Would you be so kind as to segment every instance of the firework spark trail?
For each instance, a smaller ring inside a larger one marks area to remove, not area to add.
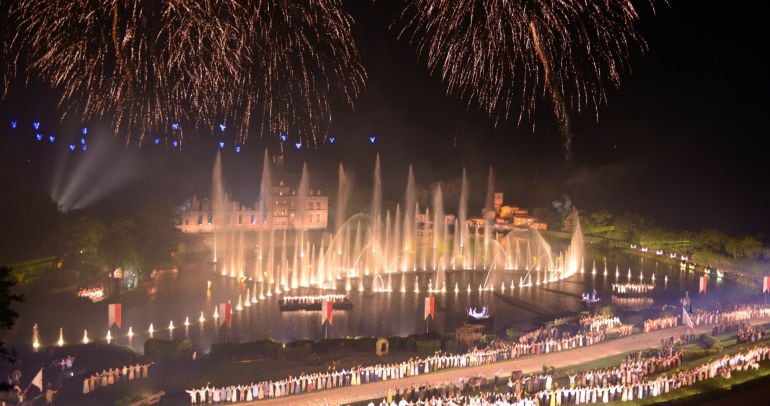
[[[596,1],[574,0],[415,0],[406,3],[399,19],[403,24],[398,36],[407,36],[416,47],[418,54],[426,58],[429,71],[439,72],[447,87],[447,93],[455,95],[489,115],[497,126],[518,111],[516,125],[525,120],[531,122],[534,130],[534,116],[537,100],[543,92],[549,96],[561,131],[566,160],[571,156],[571,141],[569,111],[592,107],[598,116],[599,106],[605,104],[607,82],[617,88],[620,84],[620,70],[628,69],[629,53],[632,48],[647,49],[636,28],[639,18],[630,0],[610,0]]]
[[[543,72],[545,88],[550,95],[555,116],[562,136],[564,157],[568,163],[571,159],[571,152],[572,136],[570,126],[569,114],[564,103],[563,99],[550,75],[550,62],[543,50],[537,33],[537,29],[533,21],[530,21],[530,29],[534,46],[539,59],[543,66]]]
[[[13,77],[12,71],[18,67],[25,69],[25,78],[38,77],[59,92],[62,115],[73,114],[85,120],[107,118],[112,120],[115,132],[140,143],[150,133],[170,133],[170,123],[180,120],[214,129],[219,122],[227,122],[235,129],[237,142],[242,143],[254,129],[261,135],[290,131],[306,145],[315,144],[331,120],[331,105],[336,99],[350,106],[363,89],[365,74],[351,31],[351,18],[342,9],[341,0],[162,0],[94,0],[90,1],[54,0],[18,0],[9,7],[8,18],[15,30],[14,39],[4,41],[3,54],[18,60],[5,66],[4,85]]]

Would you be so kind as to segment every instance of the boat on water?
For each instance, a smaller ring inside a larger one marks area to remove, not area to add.
[[[494,317],[489,313],[489,309],[485,306],[483,306],[479,309],[475,308],[466,308],[466,316],[467,322],[474,324],[485,324],[494,322]]]

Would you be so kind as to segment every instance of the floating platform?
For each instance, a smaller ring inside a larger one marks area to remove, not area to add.
[[[622,293],[616,292],[612,292],[612,296],[613,296],[621,298],[646,298],[651,297],[654,293],[653,291],[650,291],[646,292],[626,292]]]
[[[485,318],[478,318],[467,315],[466,316],[466,322],[469,324],[486,325],[490,325],[494,324],[494,316],[489,316]]]
[[[290,304],[279,303],[279,308],[281,312],[300,311],[304,310],[307,311],[322,311],[322,302],[314,302],[312,303]],[[353,308],[353,303],[348,299],[346,298],[342,301],[336,302],[332,302],[332,307],[334,310],[351,311]]]

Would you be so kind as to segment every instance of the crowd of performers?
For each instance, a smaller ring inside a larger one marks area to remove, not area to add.
[[[83,394],[87,394],[92,392],[99,388],[109,386],[122,381],[148,378],[149,368],[153,363],[146,364],[135,364],[104,370],[100,373],[96,373],[84,379],[82,390]]]
[[[722,324],[726,324],[747,321],[754,318],[766,317],[770,316],[770,307],[755,305],[749,305],[745,306],[738,306],[734,309],[729,311],[713,311],[697,310],[690,316],[695,326],[703,325]]]
[[[300,296],[284,296],[280,298],[280,303],[284,305],[301,305],[320,304],[324,302],[341,303],[345,302],[347,296],[340,294],[326,294],[324,295]]]
[[[208,386],[186,390],[192,404],[207,403],[226,403],[284,397],[295,394],[393,380],[425,374],[449,368],[460,368],[489,364],[526,355],[536,355],[593,345],[603,341],[607,330],[620,322],[613,317],[589,317],[580,321],[581,328],[575,334],[566,326],[549,325],[521,335],[517,341],[512,343],[495,342],[483,350],[475,349],[463,354],[437,353],[429,357],[414,358],[398,363],[363,366],[291,376],[281,380],[217,387]],[[746,365],[746,360],[759,354],[766,359],[769,350],[764,346],[748,355],[736,356],[711,362],[705,367],[680,372],[669,377],[664,375],[654,380],[641,379],[646,375],[672,369],[681,365],[681,353],[668,349],[670,354],[628,361],[614,370],[591,371],[573,376],[574,387],[541,389],[528,396],[517,397],[513,394],[489,394],[491,402],[496,399],[504,404],[535,405],[554,397],[556,404],[593,403],[636,399],[658,395],[702,380],[704,376],[713,377],[713,373],[701,374],[716,365],[716,369]],[[692,315],[693,321],[698,324],[733,322],[770,315],[770,308],[743,306],[727,312],[698,312]],[[417,390],[419,400],[421,391],[445,402],[469,400],[455,387],[455,396],[451,395],[454,385],[438,386],[428,390]],[[644,332],[678,326],[678,316],[668,316],[644,321]],[[543,377],[544,386],[549,377]],[[408,393],[415,393],[413,387]]]
[[[400,363],[378,365],[306,374],[275,381],[265,381],[243,385],[231,385],[223,387],[203,387],[186,390],[190,398],[192,404],[248,401],[280,397],[307,392],[349,386],[355,386],[368,383],[396,379],[425,374],[443,369],[468,367],[489,364],[522,356],[553,352],[593,345],[603,341],[605,336],[603,332],[592,332],[572,334],[558,328],[536,330],[538,334],[525,337],[519,342],[512,344],[498,342],[483,350],[473,350],[463,354],[450,354],[440,353],[424,358],[413,358]]]
[[[599,386],[605,387],[609,385],[620,385],[633,384],[639,382],[646,376],[671,370],[679,367],[682,364],[683,350],[674,351],[670,348],[667,350],[661,351],[651,356],[646,356],[641,353],[635,357],[628,356],[626,360],[618,366],[608,368],[596,369],[569,374],[569,387],[574,388],[578,386],[588,387]]]
[[[589,331],[597,332],[615,328],[619,327],[622,324],[618,316],[598,315],[594,316],[586,316],[580,318],[580,323],[584,330]]]
[[[645,333],[657,330],[675,327],[678,325],[679,320],[678,316],[666,316],[653,319],[648,319],[644,321],[643,326],[643,330]]]
[[[743,323],[755,318],[770,317],[770,307],[759,306],[755,305],[745,305],[743,306],[737,306],[733,309],[728,311],[722,311],[718,310],[710,311],[699,309],[689,315],[694,326],[709,325],[714,325],[712,331],[713,335],[718,335],[726,332],[738,330]],[[681,321],[679,316],[666,316],[657,318],[645,320],[643,324],[643,331],[648,332],[677,326]]]
[[[508,391],[469,391],[461,385],[448,384],[420,387],[419,391],[412,390],[396,391],[394,396],[389,396],[377,404],[381,406],[432,405],[511,405],[520,406],[593,404],[646,399],[663,395],[717,377],[730,378],[734,372],[759,368],[759,363],[770,359],[770,347],[763,345],[731,356],[727,355],[701,364],[693,368],[668,372],[679,367],[681,363],[681,354],[677,353],[653,360],[639,360],[624,363],[625,367],[635,369],[639,365],[645,365],[640,372],[632,374],[594,373],[589,371],[579,377],[570,375],[570,384],[561,387],[556,384],[548,385],[553,379],[539,379],[546,384],[537,386],[529,386],[524,383],[527,379],[509,381]],[[623,364],[616,369],[623,369]],[[644,375],[658,375],[649,377]]]
[[[616,284],[612,283],[612,292],[622,294],[639,294],[648,293],[655,289],[655,284],[645,283],[628,283]]]
[[[738,343],[746,343],[750,342],[753,343],[759,340],[761,340],[764,335],[764,331],[762,328],[754,327],[744,322],[741,326],[738,331],[737,340]]]

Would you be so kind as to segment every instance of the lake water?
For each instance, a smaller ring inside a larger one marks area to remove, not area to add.
[[[252,282],[240,283],[235,279],[216,275],[210,264],[190,263],[180,267],[179,272],[162,274],[149,286],[123,297],[123,323],[121,331],[113,330],[114,342],[141,350],[151,322],[155,330],[154,337],[164,338],[188,336],[203,351],[216,342],[239,342],[268,338],[284,341],[325,337],[406,335],[426,331],[423,310],[429,280],[436,280],[435,272],[392,274],[393,293],[371,293],[371,277],[365,280],[366,292],[357,292],[357,281],[353,281],[353,291],[346,292],[353,305],[352,311],[335,311],[332,326],[325,332],[321,324],[321,312],[280,312],[276,294],[240,311],[235,310],[239,294],[245,298],[246,288],[252,288]],[[585,272],[557,282],[542,286],[518,287],[521,271],[495,271],[495,291],[478,292],[478,288],[486,279],[486,271],[447,271],[446,276],[448,292],[434,294],[436,318],[429,323],[429,330],[448,333],[464,323],[466,307],[487,306],[494,317],[494,330],[501,332],[509,326],[526,327],[562,315],[575,313],[587,309],[580,301],[581,293],[596,290],[603,306],[611,303],[622,317],[634,314],[644,317],[666,305],[677,305],[685,291],[689,291],[694,307],[713,308],[717,302],[733,301],[743,302],[760,295],[759,289],[712,277],[707,295],[698,295],[698,272],[681,271],[678,266],[616,252],[608,259],[608,275],[604,275],[603,257],[587,257]],[[107,331],[107,300],[96,304],[66,296],[53,294],[43,297],[31,296],[18,308],[21,315],[16,327],[5,339],[15,344],[30,345],[32,338],[32,323],[39,323],[42,346],[54,345],[63,326],[66,343],[82,340],[84,328],[88,330],[90,338],[103,341]],[[655,274],[655,289],[643,299],[620,299],[611,295],[611,283],[616,282],[616,264],[619,269],[619,283],[626,282],[629,267],[632,282],[638,282],[640,271],[648,283]],[[212,316],[215,306],[229,300],[233,305],[232,328],[216,327]],[[318,289],[301,288],[290,294],[318,294]],[[406,281],[407,293],[398,292],[402,276]],[[596,258],[597,274],[591,275],[591,263]],[[133,327],[134,336],[130,341],[126,335],[129,326]],[[198,319],[202,310],[207,321],[199,324]],[[190,328],[183,327],[185,316],[189,318]],[[498,281],[505,281],[506,289],[502,292]],[[172,319],[175,327],[171,333],[167,328]],[[421,292],[414,293],[416,278]],[[207,281],[211,281],[211,290],[207,291]],[[511,280],[517,288],[510,290]],[[456,283],[460,292],[453,291]],[[466,292],[469,284],[473,292]]]

